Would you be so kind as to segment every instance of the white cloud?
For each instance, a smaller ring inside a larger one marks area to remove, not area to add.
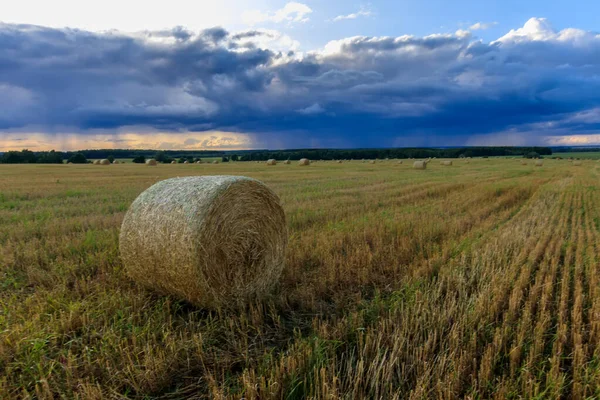
[[[312,9],[305,4],[297,2],[289,2],[282,8],[273,12],[265,12],[258,10],[245,11],[242,15],[243,22],[249,25],[254,25],[266,22],[281,23],[287,22],[288,23],[303,23],[309,20],[308,16],[312,13]]]
[[[497,22],[486,23],[478,22],[469,27],[470,30],[486,30],[498,24]]]
[[[333,20],[335,22],[339,22],[339,21],[355,19],[362,16],[367,17],[373,15],[372,11],[366,10],[361,10],[357,12],[345,15],[340,15],[336,16]]]
[[[298,113],[305,114],[303,115],[308,115],[319,114],[325,112],[325,109],[318,103],[314,103],[314,104],[310,106],[303,109],[298,110]]]

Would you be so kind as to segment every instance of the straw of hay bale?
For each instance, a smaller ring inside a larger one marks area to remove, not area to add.
[[[146,165],[149,166],[155,166],[157,165],[157,161],[154,159],[150,159],[146,160]]]
[[[285,160],[283,163],[287,165],[291,164],[291,162],[288,158],[288,160]]]
[[[271,159],[267,160],[266,164],[269,165],[276,165],[277,163],[278,162],[274,159]]]
[[[444,166],[452,166],[453,164],[454,163],[450,160],[444,160],[443,162],[442,160],[440,164]]]
[[[540,167],[543,166],[543,161],[539,159],[535,160],[535,165],[536,167]]]
[[[425,161],[415,161],[413,164],[413,169],[426,169],[427,162]]]
[[[573,164],[575,166],[581,166],[582,164],[582,162],[580,161],[573,161],[572,165]]]
[[[93,163],[95,165],[99,165],[100,164],[100,160],[94,160]]]
[[[303,158],[299,160],[298,165],[302,166],[306,166],[310,165],[310,160],[307,159],[307,158]]]
[[[109,160],[107,159],[104,159],[100,160],[99,164],[102,165],[109,165],[111,164]]]
[[[265,294],[278,280],[284,267],[287,232],[285,215],[277,195],[261,182],[250,178],[239,176],[195,176],[169,179],[157,183],[142,193],[131,205],[123,221],[119,238],[120,252],[127,274],[141,285],[165,294],[171,294],[205,308],[234,307],[241,305],[251,299]]]

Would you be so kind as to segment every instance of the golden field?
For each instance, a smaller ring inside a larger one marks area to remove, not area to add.
[[[433,159],[426,170],[412,170],[412,161],[348,162],[320,162],[307,166],[245,162],[191,165],[0,165],[0,398],[163,399],[198,398],[294,399],[555,398],[600,398],[600,162],[584,160],[581,167],[564,160],[544,160],[544,166],[521,165],[520,159],[455,160],[450,168]],[[118,252],[119,226],[131,202],[153,183],[171,176],[239,174],[262,180],[280,196],[286,213],[289,235],[286,266],[279,285],[269,298],[238,311],[207,311],[139,287],[126,276]]]

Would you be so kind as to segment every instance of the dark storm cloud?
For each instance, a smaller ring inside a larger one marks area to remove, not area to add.
[[[263,39],[276,40],[274,33],[253,31],[231,34],[220,27],[193,33],[182,28],[128,35],[117,32],[97,33],[23,25],[0,24],[0,129],[22,129],[33,125],[38,130],[52,132],[67,128],[85,135],[90,129],[115,129],[130,125],[170,131],[223,130],[251,133],[255,143],[268,146],[273,137],[282,145],[301,146],[317,142],[324,145],[379,146],[419,143],[415,138],[429,135],[448,138],[449,143],[465,142],[473,135],[486,135],[510,130],[520,132],[530,143],[545,135],[588,133],[598,129],[598,119],[575,118],[600,107],[600,37],[592,33],[575,30],[555,32],[539,20],[531,20],[524,30],[513,31],[492,44],[474,40],[469,33],[423,37],[356,37],[330,43],[322,50],[298,56],[290,49],[265,48]]]

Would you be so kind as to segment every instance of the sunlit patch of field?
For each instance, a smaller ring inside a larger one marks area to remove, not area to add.
[[[565,160],[545,160],[543,168],[520,164],[520,159],[455,160],[453,167],[443,167],[434,159],[424,171],[412,169],[412,162],[381,161],[375,164],[319,162],[307,167],[246,162],[190,165],[116,165],[0,166],[0,398],[106,398],[378,398],[600,398],[600,162],[588,161],[577,167]],[[118,253],[118,228],[131,201],[154,182],[170,177],[214,174],[246,175],[266,182],[281,198],[287,215],[290,238],[285,272],[273,296],[240,312],[209,312],[141,288],[126,277]]]

